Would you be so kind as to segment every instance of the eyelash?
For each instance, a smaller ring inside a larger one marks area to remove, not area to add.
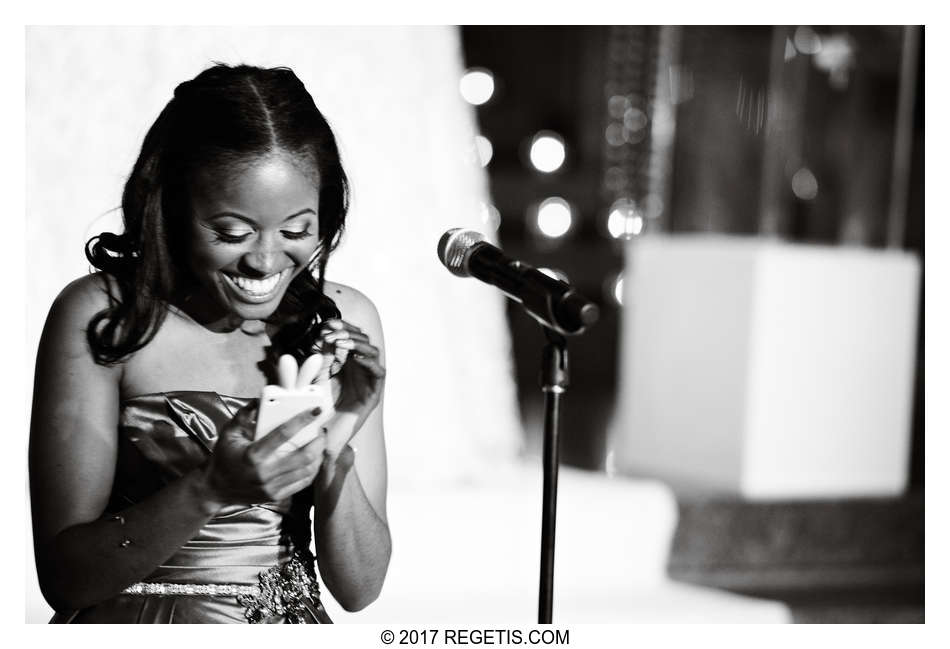
[[[223,232],[215,232],[215,238],[217,242],[228,244],[236,244],[243,243],[253,233],[247,233],[239,236],[229,235]],[[281,231],[285,238],[295,241],[308,238],[314,235],[308,229],[300,232],[286,231]]]

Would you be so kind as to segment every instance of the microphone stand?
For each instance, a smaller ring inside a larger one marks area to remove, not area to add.
[[[544,475],[543,480],[542,526],[538,619],[539,624],[550,624],[552,620],[553,582],[559,452],[559,410],[560,398],[569,384],[568,357],[565,337],[547,327],[542,326],[548,342],[543,351],[540,381],[545,403],[543,452]]]

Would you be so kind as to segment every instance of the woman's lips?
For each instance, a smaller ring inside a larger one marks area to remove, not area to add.
[[[261,302],[266,301],[274,295],[283,281],[290,273],[292,269],[288,268],[264,278],[256,279],[249,278],[242,276],[223,273],[228,282],[237,293],[252,302]]]

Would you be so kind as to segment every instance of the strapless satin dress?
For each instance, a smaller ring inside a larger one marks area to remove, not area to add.
[[[159,584],[230,584],[258,586],[259,596],[120,594],[93,606],[77,611],[56,612],[50,623],[331,623],[320,602],[313,557],[310,552],[312,492],[308,489],[279,502],[225,507],[190,540],[143,581]],[[249,399],[227,396],[211,392],[178,391],[143,395],[124,400],[120,416],[117,465],[107,516],[131,506],[205,462],[214,449],[218,432]]]

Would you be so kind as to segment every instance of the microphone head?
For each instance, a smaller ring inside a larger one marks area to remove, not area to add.
[[[455,275],[462,277],[470,276],[467,263],[470,250],[478,243],[485,241],[485,236],[476,231],[459,228],[454,228],[444,233],[440,239],[437,248],[437,253],[440,260],[447,269]]]

